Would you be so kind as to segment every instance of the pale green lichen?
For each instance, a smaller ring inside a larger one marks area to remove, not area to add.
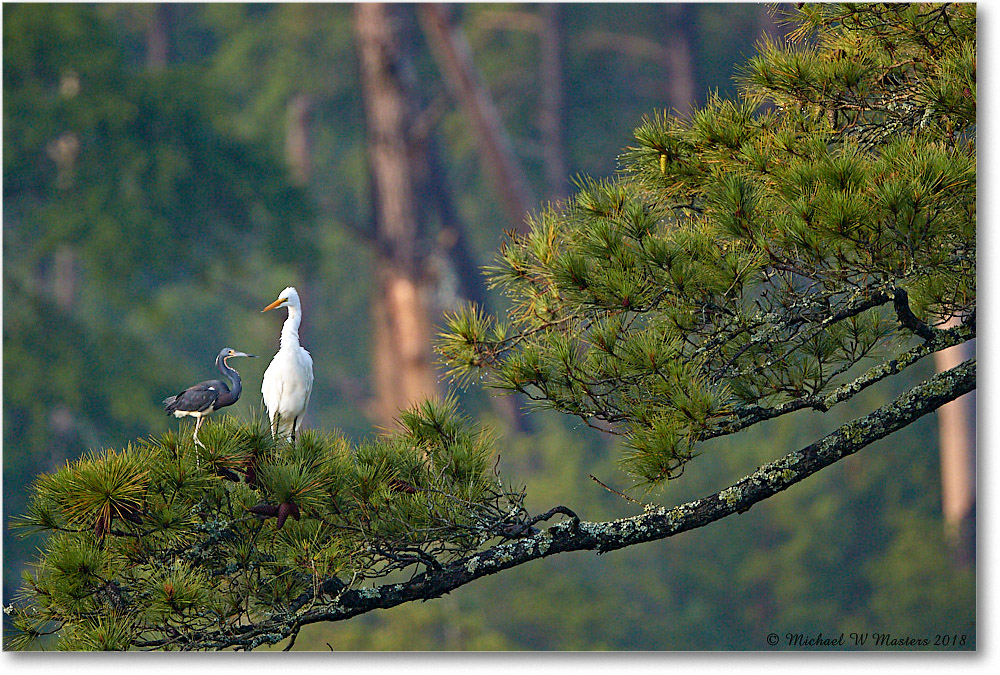
[[[775,469],[765,472],[762,477],[769,485],[774,486],[780,485],[786,482],[790,476],[795,476],[794,472],[788,469],[780,470]]]
[[[719,493],[719,498],[727,504],[727,505],[732,506],[737,503],[742,499],[742,490],[737,486],[731,486],[733,487],[727,488]]]
[[[376,598],[380,595],[379,589],[366,587],[361,587],[356,590],[359,596],[365,599],[369,599]]]

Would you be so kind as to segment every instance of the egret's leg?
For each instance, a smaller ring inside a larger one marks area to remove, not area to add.
[[[299,424],[299,417],[295,417],[293,420],[291,432],[291,439],[293,446],[297,439]]]
[[[276,412],[271,419],[271,424],[272,438],[278,438],[278,431],[280,423],[280,413]]]

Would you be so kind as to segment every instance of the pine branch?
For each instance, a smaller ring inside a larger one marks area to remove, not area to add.
[[[670,508],[665,507],[647,508],[643,514],[608,522],[564,521],[534,535],[501,544],[416,576],[409,581],[372,588],[342,590],[324,605],[297,615],[287,615],[259,623],[237,626],[227,630],[203,632],[185,643],[183,649],[252,649],[263,644],[274,644],[293,636],[303,625],[343,620],[378,609],[387,609],[412,601],[434,599],[483,577],[560,553],[587,550],[602,553],[661,539],[706,526],[721,519],[741,512],[805,479],[824,468],[901,429],[948,402],[976,388],[976,359],[971,359],[952,369],[936,375],[871,413],[846,424],[816,442],[762,466],[736,483],[710,496]],[[160,639],[135,644],[140,648],[156,648],[166,643]]]
[[[700,440],[705,440],[731,434],[764,421],[809,408],[825,412],[837,404],[849,400],[862,391],[888,377],[898,374],[924,357],[975,338],[974,322],[963,324],[947,330],[934,330],[929,340],[891,359],[886,360],[872,367],[853,380],[824,395],[814,395],[797,398],[774,407],[745,406],[733,411],[737,419],[724,423],[702,435]]]

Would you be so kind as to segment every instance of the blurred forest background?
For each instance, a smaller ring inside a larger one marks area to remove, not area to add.
[[[430,360],[429,344],[443,313],[470,299],[500,310],[477,270],[490,262],[506,228],[520,228],[525,213],[572,194],[574,176],[608,177],[643,116],[665,108],[684,114],[714,90],[733,97],[737,70],[764,34],[780,39],[783,28],[762,4],[648,4],[381,6],[270,4],[5,4],[3,8],[3,482],[5,519],[23,511],[31,479],[92,448],[116,447],[175,426],[159,402],[189,384],[214,377],[213,357],[225,345],[264,357],[241,363],[245,391],[233,414],[260,412],[260,378],[277,345],[281,317],[259,311],[289,284],[303,297],[302,343],[312,352],[317,377],[305,426],[342,429],[357,440],[388,426],[401,399],[449,388]],[[601,556],[565,554],[479,581],[440,599],[302,631],[295,649],[764,649],[767,633],[889,632],[903,636],[966,635],[975,646],[975,564],[971,531],[944,527],[937,419],[930,416],[744,514],[675,538]],[[535,513],[562,503],[590,521],[630,515],[640,508],[600,487],[590,474],[615,487],[628,484],[614,464],[613,439],[554,414],[522,414],[523,402],[471,388],[460,393],[463,410],[500,431],[501,473],[525,489]],[[935,367],[927,362],[900,381],[869,390],[850,408],[821,417],[808,413],[717,443],[661,492],[635,497],[671,504],[716,491],[755,468],[889,399]],[[4,527],[4,604],[9,602],[37,543],[12,537]]]

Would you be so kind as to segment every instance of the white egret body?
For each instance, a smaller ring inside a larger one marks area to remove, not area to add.
[[[272,435],[295,441],[310,398],[314,378],[311,355],[300,345],[298,333],[302,316],[300,299],[294,287],[288,287],[282,291],[274,302],[264,308],[264,312],[281,307],[287,307],[288,314],[281,331],[280,346],[265,372],[262,381],[262,397],[270,419]]]

